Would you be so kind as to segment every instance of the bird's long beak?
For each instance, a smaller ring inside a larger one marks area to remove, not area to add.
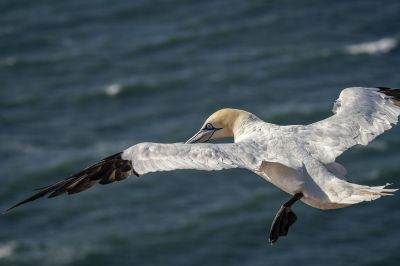
[[[186,144],[199,143],[201,143],[206,142],[210,140],[217,129],[213,130],[203,130],[203,129],[198,132],[192,137],[188,140],[187,139]]]

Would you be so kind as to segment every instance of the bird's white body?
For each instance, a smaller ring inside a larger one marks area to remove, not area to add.
[[[150,172],[180,169],[219,170],[229,168],[245,168],[257,174],[289,194],[303,193],[302,201],[313,207],[321,209],[329,209],[345,207],[359,202],[373,200],[396,191],[382,186],[371,187],[351,183],[345,180],[346,170],[342,165],[335,162],[336,157],[349,148],[357,144],[365,145],[396,123],[400,113],[400,109],[396,101],[376,88],[350,88],[343,90],[334,108],[334,115],[324,120],[308,125],[281,126],[264,122],[254,115],[246,112],[244,116],[239,113],[240,123],[236,123],[232,128],[235,143],[223,144],[215,144],[203,143],[190,144],[178,143],[172,144],[142,143],[132,146],[123,152],[122,158],[131,161],[134,169],[141,175]]]

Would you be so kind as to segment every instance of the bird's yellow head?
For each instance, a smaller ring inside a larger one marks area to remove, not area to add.
[[[245,111],[236,109],[225,108],[217,111],[210,116],[204,123],[200,130],[193,137],[189,139],[186,143],[195,143],[206,142],[213,139],[223,138],[230,137],[234,137],[237,130],[246,118],[248,118],[251,114]]]

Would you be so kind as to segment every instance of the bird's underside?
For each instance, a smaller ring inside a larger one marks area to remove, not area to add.
[[[7,211],[26,203],[46,196],[50,198],[65,194],[79,193],[97,184],[107,184],[125,179],[131,175],[141,176],[151,172],[180,169],[219,170],[233,168],[244,168],[254,172],[293,196],[278,212],[273,222],[269,238],[271,243],[275,243],[279,237],[287,235],[289,228],[298,218],[290,208],[298,199],[313,207],[327,209],[343,207],[365,201],[370,201],[392,193],[396,189],[389,189],[384,186],[372,187],[350,183],[345,180],[346,171],[343,166],[335,163],[335,159],[346,150],[357,144],[366,145],[376,137],[396,124],[400,113],[400,89],[380,88],[350,88],[343,90],[335,104],[334,115],[321,121],[305,126],[280,126],[266,123],[254,115],[244,111],[233,109],[221,109],[208,118],[198,133],[186,143],[163,144],[157,143],[139,143],[123,151],[108,157],[81,171],[51,185],[38,189],[37,193],[11,207]],[[225,137],[235,137],[235,143],[214,144],[202,142]]]

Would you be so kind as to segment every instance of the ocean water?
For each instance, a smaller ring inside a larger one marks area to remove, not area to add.
[[[198,129],[209,114],[222,107],[233,107],[247,110],[270,122],[281,124],[306,124],[328,116],[333,102],[343,88],[351,86],[377,86],[400,87],[400,1],[178,1],[99,1],[1,0],[0,6],[0,208],[4,210],[32,193],[32,189],[52,183],[106,156],[143,141],[162,142],[183,142]],[[271,247],[267,241],[267,233],[276,211],[289,196],[252,173],[242,170],[203,172],[185,170],[152,174],[90,189],[80,194],[36,201],[0,216],[0,265],[86,265],[369,265],[400,265],[400,195],[339,210],[321,211],[299,203],[294,207],[299,219],[287,236]],[[379,137],[367,147],[354,147],[337,160],[348,168],[350,181],[370,185],[390,183],[400,188],[400,126]]]

